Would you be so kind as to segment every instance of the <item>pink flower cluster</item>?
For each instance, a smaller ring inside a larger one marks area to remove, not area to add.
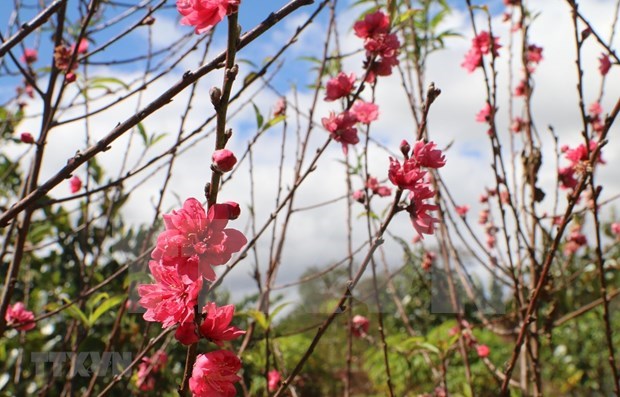
[[[200,34],[208,31],[221,21],[227,16],[237,12],[241,0],[177,0],[176,5],[178,12],[182,15],[181,24],[195,27],[195,33]]]
[[[477,36],[472,39],[472,45],[469,51],[466,53],[465,58],[461,65],[464,68],[470,73],[471,73],[477,68],[482,66],[483,55],[487,55],[492,53],[494,58],[499,56],[498,50],[502,47],[499,42],[499,38],[491,36],[488,31],[481,31]]]
[[[144,319],[148,321],[161,322],[164,329],[176,325],[175,338],[184,345],[195,344],[203,337],[221,347],[224,341],[234,340],[246,332],[230,325],[234,315],[234,305],[218,307],[213,302],[205,304],[200,315],[196,316],[196,308],[204,279],[212,281],[216,278],[212,266],[223,265],[248,242],[240,231],[226,227],[229,220],[236,219],[240,214],[239,204],[232,202],[211,205],[207,213],[198,200],[189,197],[181,208],[163,216],[166,230],[158,236],[156,248],[152,252],[149,267],[155,280],[155,284],[139,285],[140,304],[146,309]],[[242,367],[239,358],[229,351],[220,350],[197,356],[189,387],[195,396],[235,396],[234,383],[240,379],[235,373]],[[229,158],[226,153],[219,153],[213,161],[223,160],[217,167],[227,168]]]
[[[398,58],[400,47],[400,43],[396,35],[389,32],[390,28],[390,21],[388,16],[380,10],[365,16],[364,20],[358,21],[354,24],[354,30],[356,35],[365,40],[364,45],[367,57],[365,65],[368,71],[366,79],[367,82],[374,82],[377,76],[387,76],[392,74],[392,68],[399,63]]]
[[[378,106],[373,103],[367,103],[360,100],[355,103],[350,111],[346,110],[341,113],[337,114],[330,112],[329,117],[322,118],[323,127],[329,132],[332,139],[342,144],[343,153],[347,153],[349,144],[355,145],[359,142],[358,131],[355,125],[360,122],[366,124],[370,123],[378,118]]]
[[[427,176],[427,172],[421,169],[423,167],[436,169],[445,166],[445,157],[440,149],[436,149],[436,144],[432,142],[426,143],[422,141],[416,142],[410,158],[409,153],[411,148],[407,142],[403,141],[401,144],[401,151],[404,155],[405,159],[402,165],[399,161],[391,157],[388,175],[391,182],[400,189],[406,190],[410,191],[409,195],[410,205],[406,208],[409,213],[413,226],[420,236],[434,233],[434,224],[439,221],[430,215],[429,211],[437,210],[438,206],[426,203],[426,200],[434,197],[435,193],[431,188]]]
[[[17,302],[12,306],[8,305],[5,315],[6,324],[10,327],[14,327],[20,331],[27,331],[32,329],[35,327],[34,316],[33,312],[26,310],[25,305],[21,302]]]
[[[583,143],[576,147],[577,148],[572,149],[565,145],[561,147],[561,151],[565,154],[565,158],[571,162],[569,166],[560,168],[558,171],[558,177],[561,189],[573,189],[576,187],[578,182],[575,176],[583,171],[589,162],[589,156],[591,152],[595,150],[598,144],[595,140],[590,140],[589,145],[590,143],[589,151]],[[597,160],[598,164],[605,164],[605,161],[601,158],[600,151]]]
[[[342,113],[330,112],[328,117],[322,118],[322,125],[329,132],[332,139],[340,143],[346,156],[348,150],[348,145],[354,145],[359,142],[358,131],[356,127],[357,123],[369,124],[379,118],[378,105],[358,100],[351,106],[351,98],[356,88],[356,75],[352,73],[348,74],[341,72],[326,83],[326,92],[324,100],[329,102],[341,99],[346,99],[347,108]],[[381,10],[366,16],[364,20],[355,23],[354,28],[356,35],[365,40],[366,57],[365,66],[368,70],[366,77],[366,82],[374,82],[377,75],[384,76],[391,74],[391,68],[398,63],[397,57],[400,45],[396,35],[389,33],[390,25],[389,18]],[[358,202],[362,197],[357,197]]]

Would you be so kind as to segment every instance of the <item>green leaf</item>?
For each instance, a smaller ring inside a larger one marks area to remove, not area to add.
[[[250,309],[245,312],[245,313],[251,317],[265,330],[268,328],[269,324],[263,312],[260,311],[255,309]]]
[[[96,85],[98,89],[99,88],[101,87],[105,88],[109,88],[107,84],[115,84],[120,85],[125,88],[129,90],[129,86],[121,80],[117,78],[111,77],[96,77],[89,79],[89,87],[94,89]]]
[[[100,317],[112,308],[118,305],[123,302],[125,296],[115,296],[105,301],[89,316],[88,321],[90,327],[92,327]]]
[[[261,113],[257,106],[253,103],[252,104],[252,105],[254,109],[256,117],[257,125],[257,129],[260,130],[263,125],[264,121],[264,118]]]
[[[147,146],[151,146],[148,144],[149,140],[146,131],[143,124],[142,123],[138,123],[137,126],[138,131],[143,140],[144,145]]]
[[[277,116],[268,121],[263,127],[263,131],[265,131],[274,126],[280,122],[286,119],[286,116],[284,115],[280,115],[278,116]]]
[[[105,292],[102,292],[97,294],[90,298],[86,304],[87,307],[92,311],[92,310],[100,301],[104,300],[109,299],[109,294]]]
[[[167,133],[162,133],[160,134],[156,134],[152,135],[148,143],[149,148],[151,146],[152,146],[169,134]]]
[[[66,309],[66,312],[69,316],[82,322],[85,326],[89,327],[89,321],[85,314],[74,304],[67,298],[63,297],[63,301],[68,304],[72,304]]]

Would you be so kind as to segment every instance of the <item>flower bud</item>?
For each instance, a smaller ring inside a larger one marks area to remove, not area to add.
[[[67,83],[71,83],[75,82],[76,78],[76,77],[75,73],[71,72],[70,72],[66,74],[66,81]]]
[[[362,190],[358,190],[353,193],[353,199],[360,203],[364,203],[364,202],[366,198],[365,192]]]
[[[217,150],[213,153],[212,158],[215,168],[221,172],[227,172],[231,170],[237,162],[236,158],[232,152],[226,149],[220,149],[222,150]]]
[[[229,202],[225,202],[224,205],[226,205],[228,209],[228,219],[230,220],[234,220],[238,218],[241,212],[241,209],[238,203],[230,201]]]
[[[406,140],[403,140],[400,145],[400,149],[406,159],[410,158],[409,157],[409,153],[411,149],[411,148],[409,144]]]
[[[33,144],[35,142],[33,136],[28,132],[22,132],[20,136],[20,138],[21,142],[29,144]]]

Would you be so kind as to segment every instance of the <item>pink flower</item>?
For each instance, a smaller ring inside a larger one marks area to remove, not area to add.
[[[219,346],[222,346],[222,342],[232,340],[244,335],[246,331],[241,330],[236,327],[230,325],[234,315],[234,305],[227,305],[218,308],[215,303],[210,302],[202,309],[206,316],[200,327],[201,334]]]
[[[166,230],[159,235],[157,241],[157,246],[150,256],[165,266],[175,266],[181,275],[187,275],[194,280],[200,273],[205,278],[211,281],[215,279],[215,273],[211,267],[224,264],[247,243],[246,237],[236,229],[226,228],[228,221],[234,213],[229,203],[212,205],[206,214],[200,202],[192,197],[185,201],[182,209],[163,216]]]
[[[26,48],[23,54],[20,58],[20,60],[24,63],[31,64],[37,61],[38,59],[38,52],[36,49]]]
[[[374,193],[381,197],[386,197],[390,196],[392,192],[390,188],[386,186],[379,186],[378,188],[374,190]]]
[[[388,33],[390,27],[390,23],[389,18],[386,14],[381,11],[377,11],[366,15],[363,21],[358,21],[355,23],[353,28],[357,36],[363,39],[371,37],[375,37],[376,35]]]
[[[241,368],[241,362],[235,354],[226,350],[218,350],[212,352],[198,355],[194,365],[191,378],[189,380],[189,385],[194,397],[234,397],[236,394],[235,383],[242,379],[236,374]]]
[[[373,121],[377,120],[379,115],[378,110],[378,106],[373,103],[368,103],[361,100],[356,101],[351,110],[352,113],[357,117],[358,121],[365,124],[369,124]]]
[[[362,203],[365,201],[366,197],[365,192],[362,190],[355,190],[357,191],[353,192],[353,199],[360,203]]]
[[[274,107],[273,116],[276,117],[280,116],[284,116],[286,113],[287,104],[285,98],[279,98],[276,102]]]
[[[446,162],[445,157],[440,150],[436,149],[436,145],[433,141],[426,143],[422,141],[419,141],[414,144],[412,158],[415,159],[420,166],[431,168],[440,168],[444,166]]]
[[[478,67],[482,66],[482,54],[478,48],[473,47],[466,53],[465,58],[461,64],[461,68],[462,67],[470,73],[472,73]]]
[[[430,271],[434,262],[436,258],[436,257],[435,253],[428,251],[427,250],[424,254],[421,266],[424,271]]]
[[[428,204],[424,200],[434,197],[435,193],[427,184],[421,184],[411,191],[409,196],[410,202],[409,206],[406,209],[410,216],[411,221],[414,228],[423,240],[423,234],[434,235],[434,225],[440,221],[438,219],[429,214],[429,211],[435,211],[439,209],[438,205]]]
[[[574,149],[567,149],[565,152],[565,158],[568,159],[573,167],[577,165],[578,163],[588,161],[589,159],[589,154],[584,144],[580,144],[579,146]],[[595,150],[598,144],[595,140],[590,140],[589,152],[591,152]],[[601,157],[599,151],[597,162],[601,164],[605,164],[605,161]]]
[[[476,346],[477,353],[479,357],[484,358],[488,357],[488,356],[490,353],[490,348],[486,345],[482,344]]]
[[[75,194],[76,193],[82,188],[82,183],[81,179],[77,176],[73,176],[70,180],[69,182],[70,184],[70,189],[71,193]]]
[[[143,357],[138,367],[136,385],[141,391],[152,391],[155,387],[155,379],[152,375],[162,370],[168,359],[167,354],[163,351],[159,350],[150,357]]]
[[[513,121],[510,128],[511,132],[516,133],[518,133],[522,131],[524,126],[524,121],[520,117],[516,117]]]
[[[603,110],[599,102],[597,101],[595,102],[594,102],[589,106],[588,111],[591,115],[595,116],[599,116],[602,114]]]
[[[65,72],[69,72],[77,68],[78,66],[76,62],[71,63],[71,59],[73,58],[73,52],[68,46],[60,45],[54,48],[54,56],[55,66],[61,71]]]
[[[543,58],[542,54],[543,48],[537,46],[533,44],[532,44],[528,46],[526,55],[527,59],[528,62],[536,64],[540,63],[540,62]]]
[[[419,168],[415,160],[411,161],[408,159],[404,161],[402,166],[399,161],[390,157],[390,164],[388,174],[389,179],[393,184],[401,189],[406,189],[413,190],[423,179],[426,174],[427,173]]]
[[[202,278],[198,278],[193,280],[186,276],[182,276],[174,269],[163,265],[156,261],[149,261],[149,267],[156,282],[155,284],[143,284],[138,286],[138,292],[141,298],[139,302],[143,307],[147,309],[143,316],[146,321],[161,322],[163,328],[167,328],[175,324],[181,324],[193,321],[194,315],[194,307],[197,303],[198,295],[202,287]]]
[[[618,237],[620,237],[620,222],[615,222],[611,224],[611,232],[617,236]]]
[[[326,85],[326,95],[324,99],[326,101],[332,101],[336,100],[340,98],[347,97],[353,90],[356,77],[354,73],[351,73],[348,77],[344,72],[340,72],[337,76],[329,80]]]
[[[71,72],[69,72],[68,74],[67,72],[65,79],[67,83],[71,83],[75,82],[75,81],[77,77],[75,73]]]
[[[281,376],[278,370],[270,370],[268,374],[268,390],[272,392],[277,390],[279,384],[281,380]]]
[[[524,96],[526,93],[527,89],[527,85],[525,80],[521,80],[517,86],[515,87],[514,94],[517,97]]]
[[[366,317],[359,315],[355,315],[352,320],[352,326],[351,331],[354,336],[358,337],[362,337],[366,335],[368,331],[369,327],[369,321]]]
[[[471,73],[478,67],[482,66],[482,56],[491,53],[491,46],[493,49],[493,54],[495,58],[499,55],[498,50],[502,47],[499,43],[499,38],[493,37],[486,31],[481,31],[477,36],[472,39],[472,45],[470,49],[466,54],[461,66]]]
[[[476,117],[476,121],[479,122],[485,123],[490,121],[491,113],[491,109],[492,111],[491,105],[487,102],[483,108],[477,113]]]
[[[78,54],[85,54],[88,50],[89,45],[88,41],[84,38],[82,38],[79,43],[77,49]],[[75,44],[72,44],[71,47],[71,52],[74,52],[75,50]]]
[[[369,177],[366,183],[366,187],[372,191],[374,193],[380,196],[381,197],[386,197],[391,195],[391,189],[385,186],[381,186],[376,178],[372,177]]]
[[[381,34],[366,39],[364,46],[367,52],[367,55],[370,56],[374,55],[382,57],[383,59],[394,58],[398,55],[400,46],[400,42],[398,38],[395,34]]]
[[[455,206],[455,209],[458,215],[464,218],[470,209],[470,206],[468,205],[465,205],[461,206]]]
[[[487,234],[486,236],[487,240],[486,238],[487,247],[490,249],[492,249],[494,248],[496,244],[496,240],[495,236],[491,234]]]
[[[241,0],[177,0],[176,4],[178,12],[182,15],[181,24],[188,26],[194,26],[196,34],[200,34],[208,31],[227,16],[237,12]]]
[[[599,70],[601,74],[601,75],[605,76],[609,71],[611,67],[611,63],[609,59],[609,56],[603,53],[602,53],[599,59]]]
[[[502,47],[499,43],[499,38],[491,36],[487,31],[481,31],[472,41],[472,47],[478,48],[480,52],[485,55],[489,54],[491,51],[491,47],[493,47],[493,53],[495,57],[499,56],[498,50]]]
[[[366,82],[370,83],[374,83],[377,76],[388,76],[392,74],[393,67],[399,64],[398,58],[396,56],[392,57],[384,57],[377,60],[377,59],[369,65],[365,64],[368,70],[368,73],[366,78]]]
[[[240,216],[241,210],[239,204],[235,202],[228,201],[228,202],[223,203],[221,208],[224,208],[226,211],[223,212],[226,216],[223,217],[230,220],[234,220],[236,219]]]
[[[184,345],[190,345],[195,343],[199,341],[199,337],[196,333],[195,329],[196,329],[194,321],[189,321],[179,325],[175,332],[175,337],[178,341]]]
[[[488,222],[489,216],[489,211],[488,209],[484,209],[479,212],[479,214],[478,223],[482,225]]]
[[[33,136],[28,132],[23,132],[20,134],[20,138],[21,142],[29,144],[33,144],[35,142]]]
[[[33,312],[26,310],[25,305],[21,302],[17,302],[12,306],[8,305],[5,315],[6,324],[10,327],[14,327],[20,331],[26,331],[30,330],[34,328],[36,324],[34,321],[34,316]]]
[[[328,118],[322,118],[322,123],[325,129],[330,132],[331,138],[342,144],[343,152],[346,154],[348,150],[348,144],[356,144],[360,141],[357,135],[357,129],[354,127],[357,122],[357,118],[352,112],[345,111],[337,115],[331,112]]]
[[[237,161],[236,156],[229,150],[225,149],[221,149],[215,151],[212,156],[212,160],[214,165],[217,169],[223,173],[232,170]]]
[[[567,166],[569,167],[559,168],[558,171],[558,181],[560,184],[562,189],[574,188],[577,184],[577,180],[575,178],[575,170],[573,166]]]

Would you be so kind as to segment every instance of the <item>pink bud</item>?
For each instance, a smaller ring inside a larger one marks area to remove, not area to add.
[[[476,347],[477,353],[479,357],[484,358],[488,357],[488,356],[490,352],[490,348],[486,345],[482,344],[483,345],[477,345]]]
[[[352,320],[352,328],[351,330],[353,335],[357,337],[362,337],[366,335],[368,331],[369,327],[369,321],[366,317],[359,315],[355,315]]]
[[[38,58],[38,54],[37,50],[28,48],[26,48],[23,55],[21,56],[20,60],[25,63],[30,64],[36,62]]]
[[[238,203],[229,201],[224,203],[228,208],[228,219],[233,220],[237,219],[240,215],[241,211],[240,207]]]
[[[353,199],[361,203],[364,203],[366,196],[364,191],[362,190],[358,190],[353,193]]]
[[[400,149],[403,154],[405,158],[409,158],[409,153],[411,149],[410,145],[409,144],[406,140],[403,140],[400,145]]]
[[[216,150],[213,154],[212,159],[215,166],[219,171],[223,172],[227,172],[231,170],[237,162],[236,158],[232,152],[226,149],[222,149],[220,150]]]
[[[67,83],[71,83],[75,82],[76,78],[76,77],[75,73],[71,72],[70,72],[66,74],[66,81]]]
[[[71,193],[77,193],[82,187],[82,183],[81,179],[77,176],[75,176],[70,179],[70,187]]]
[[[22,134],[21,132],[20,138],[21,142],[29,144],[33,144],[35,142],[33,136],[28,132],[23,132]]]

